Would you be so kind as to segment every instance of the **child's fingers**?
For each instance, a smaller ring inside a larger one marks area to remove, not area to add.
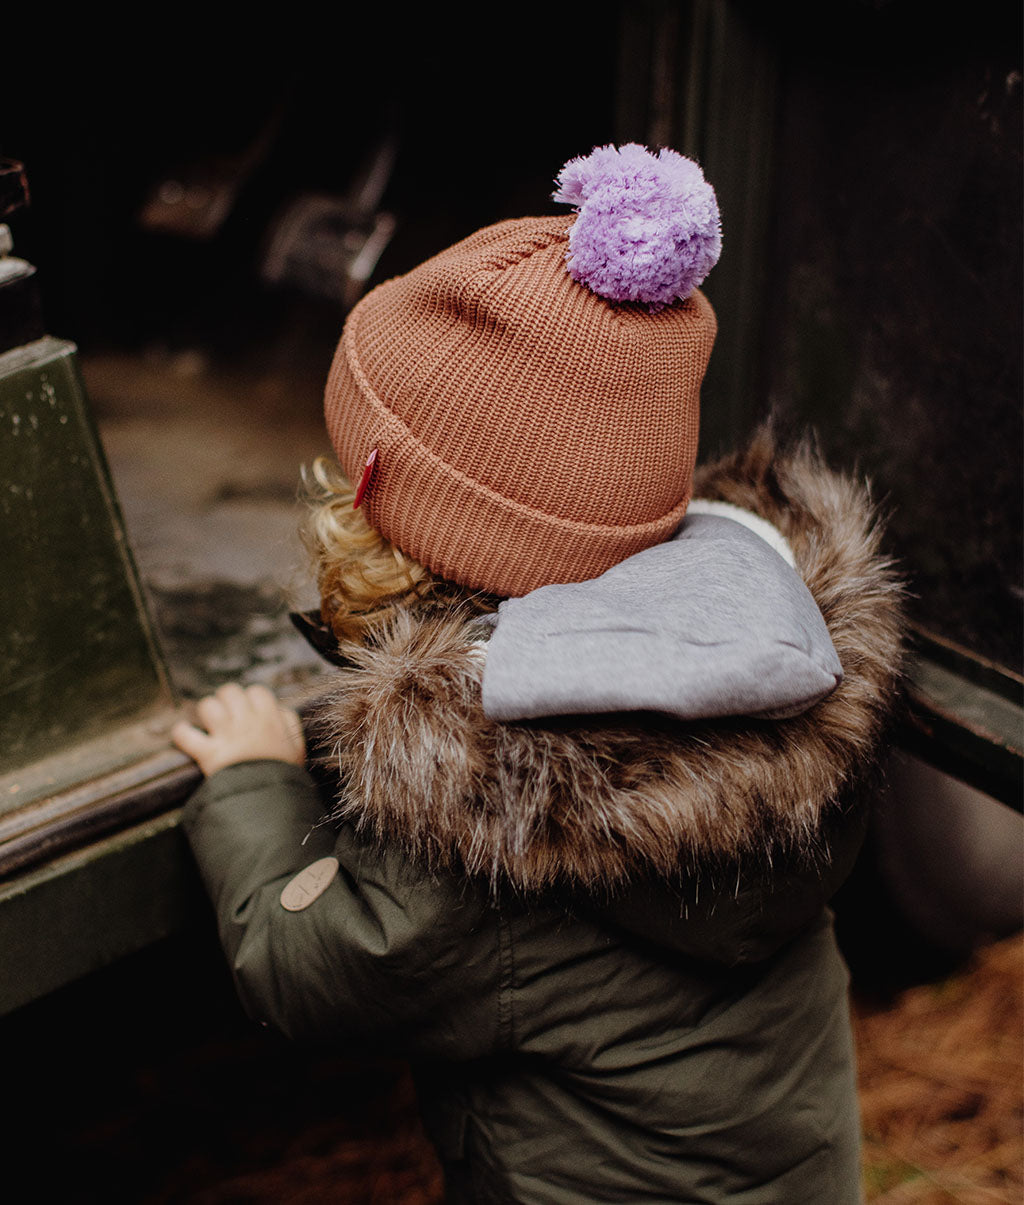
[[[207,730],[211,731],[225,724],[229,715],[227,706],[218,694],[201,699],[197,705],[196,712],[200,721]]]
[[[304,739],[303,732],[302,721],[298,712],[290,708],[282,707],[280,709],[286,729],[290,734],[298,739]]]
[[[244,688],[234,682],[219,687],[215,694],[202,699],[196,707],[198,726],[183,722],[176,723],[170,735],[176,746],[196,761],[207,776],[227,766],[256,759],[274,759],[301,765],[305,759],[305,743],[301,720],[297,712],[280,705],[272,692],[260,684]]]
[[[183,752],[197,761],[206,754],[212,742],[208,734],[184,721],[179,721],[172,728],[170,734],[172,742]]]
[[[227,714],[234,718],[242,718],[248,710],[250,706],[246,691],[237,683],[230,682],[222,685],[218,688],[214,696],[224,708]]]

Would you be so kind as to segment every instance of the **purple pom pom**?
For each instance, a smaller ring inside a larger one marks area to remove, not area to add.
[[[578,215],[569,233],[568,270],[572,277],[598,294],[611,300],[648,302],[653,311],[687,296],[701,283],[718,260],[721,248],[720,218],[715,194],[695,162],[666,147],[655,156],[638,144],[625,144],[620,150],[611,145],[597,148],[588,156],[567,161],[559,174],[554,199],[578,207]]]

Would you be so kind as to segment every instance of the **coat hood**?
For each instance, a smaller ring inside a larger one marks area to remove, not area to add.
[[[333,816],[381,843],[400,845],[415,862],[438,870],[452,868],[525,893],[560,888],[609,891],[635,880],[677,879],[682,870],[755,861],[765,865],[817,852],[856,784],[872,766],[899,684],[902,632],[901,587],[893,567],[880,552],[877,515],[864,485],[827,469],[808,445],[783,454],[766,428],[745,449],[697,472],[695,496],[732,503],[761,516],[780,530],[793,550],[796,567],[819,608],[843,668],[843,681],[829,696],[793,718],[690,721],[651,712],[553,718],[517,723],[491,721],[481,707],[480,625],[454,610],[402,614],[372,647],[341,647],[353,667],[339,673],[318,703],[313,727],[325,759],[340,773],[340,794]]]

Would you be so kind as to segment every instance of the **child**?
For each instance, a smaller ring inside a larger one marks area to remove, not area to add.
[[[367,295],[348,318],[326,388],[327,429],[356,496],[320,465],[312,534],[326,636],[343,667],[318,703],[312,727],[332,801],[305,769],[300,722],[263,688],[225,687],[197,707],[203,730],[181,723],[174,739],[208,774],[184,819],[246,1010],[290,1036],[409,1057],[453,1202],[685,1201],[839,1205],[859,1200],[857,1105],[843,968],[825,905],[856,857],[865,819],[851,788],[872,762],[899,671],[899,590],[879,552],[866,492],[823,468],[808,450],[782,457],[764,431],[745,450],[694,477],[699,392],[715,333],[715,315],[697,287],[719,255],[718,206],[697,165],[670,151],[604,147],[563,167],[556,196],[577,208],[574,216],[515,220],[484,229]]]

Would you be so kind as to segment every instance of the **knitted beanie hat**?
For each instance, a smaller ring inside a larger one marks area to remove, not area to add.
[[[717,260],[721,244],[715,195],[696,164],[668,149],[653,155],[636,144],[603,148],[563,166],[554,197],[577,207],[576,215],[515,219],[484,228],[410,271],[375,288],[350,312],[325,389],[327,433],[372,526],[408,555],[450,581],[506,596],[521,595],[547,583],[585,580],[672,534],[685,515],[697,449],[699,393],[717,328],[713,309],[696,287]]]

